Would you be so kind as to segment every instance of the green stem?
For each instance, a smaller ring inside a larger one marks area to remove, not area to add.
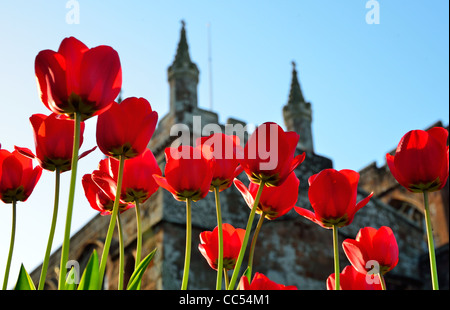
[[[123,229],[120,216],[120,212],[117,216],[117,221],[119,236],[119,269],[118,286],[118,290],[123,290],[124,282],[124,246],[123,233]]]
[[[221,207],[219,193],[219,187],[215,185],[214,189],[216,204],[217,221],[218,231],[218,262],[217,273],[216,286],[216,290],[221,290],[222,281],[223,259],[223,229],[222,222]]]
[[[103,282],[107,259],[109,254],[109,250],[111,243],[114,230],[119,209],[120,194],[122,185],[123,174],[125,158],[122,154],[119,158],[119,169],[118,174],[116,196],[114,201],[113,210],[111,216],[107,234],[103,250],[99,271],[99,289],[101,289]]]
[[[7,262],[5,273],[4,275],[3,290],[6,290],[8,281],[11,263],[13,252],[14,245],[15,241],[16,221],[16,202],[15,197],[12,202],[12,221],[11,236],[9,252]]]
[[[70,234],[74,201],[75,193],[76,180],[78,160],[78,155],[80,143],[80,138],[81,116],[80,112],[74,112],[74,137],[72,157],[71,170],[71,175],[69,192],[68,205],[66,219],[64,238],[62,246],[60,267],[59,284],[58,288],[62,290],[64,289],[67,270],[66,266],[68,259],[69,250],[70,244]]]
[[[135,267],[135,271],[139,265],[141,257],[142,239],[141,223],[140,208],[139,202],[136,199],[135,203],[135,207],[137,227],[137,243],[136,250]]]
[[[46,250],[41,272],[38,288],[38,290],[43,290],[44,288],[47,272],[49,260],[50,255],[53,242],[56,225],[58,212],[59,203],[60,183],[60,176],[61,172],[59,167],[56,167],[55,174],[55,186],[54,205],[51,226]]]
[[[382,290],[386,290],[386,287],[385,280],[382,274],[380,272],[378,275],[380,279],[380,283],[382,288]]]
[[[333,225],[333,241],[334,257],[334,261],[335,281],[335,290],[340,290],[340,276],[339,259],[338,240],[338,227],[335,225]]]
[[[248,220],[245,233],[244,238],[234,270],[232,276],[228,289],[229,290],[234,289],[238,275],[245,253],[248,242],[249,237],[255,214],[263,189],[265,185],[265,182],[261,181],[255,199],[254,204],[251,210]]]
[[[430,266],[432,283],[433,290],[439,290],[437,270],[435,255],[434,241],[431,221],[430,214],[429,206],[428,191],[423,192],[424,197],[425,213],[424,211],[426,222],[426,228],[429,253]]]
[[[229,280],[228,273],[227,269],[223,268],[224,279],[225,283],[225,287],[228,287],[229,283]]]
[[[251,246],[249,255],[248,270],[250,277],[252,273],[252,267],[253,263],[254,253],[256,245],[256,241],[260,230],[264,221],[265,215],[264,211],[260,216],[258,223],[252,238]],[[251,278],[248,280],[251,281]]]
[[[186,241],[185,256],[184,269],[181,290],[187,290],[190,263],[191,253],[191,225],[192,227],[191,220],[191,201],[188,197],[188,199],[186,199]]]

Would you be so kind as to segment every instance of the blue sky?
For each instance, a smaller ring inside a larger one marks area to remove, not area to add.
[[[396,147],[400,138],[409,130],[426,128],[439,120],[448,126],[449,118],[449,7],[447,0],[379,0],[380,24],[366,24],[367,0],[298,0],[270,1],[260,0],[232,1],[180,0],[158,1],[95,1],[79,0],[79,24],[68,24],[65,17],[70,11],[65,0],[8,1],[0,2],[0,137],[1,147],[11,151],[15,145],[35,149],[29,118],[34,113],[50,113],[38,99],[34,71],[34,58],[41,49],[57,49],[63,37],[75,36],[89,46],[110,45],[119,52],[123,71],[123,97],[136,96],[148,99],[161,118],[169,111],[167,69],[174,57],[182,19],[186,21],[191,58],[200,68],[199,107],[210,108],[208,74],[208,22],[211,31],[213,111],[219,113],[221,123],[231,116],[253,124],[274,121],[284,126],[281,109],[287,102],[292,68],[291,61],[296,61],[304,97],[312,103],[314,147],[317,153],[331,158],[336,169],[359,170],[374,161],[383,164],[385,153]],[[40,182],[27,202],[19,204],[15,253],[11,270],[10,286],[14,283],[21,262],[30,271],[43,259],[53,204],[53,174],[45,170]],[[0,278],[2,282],[9,244],[11,207],[0,202]],[[77,191],[72,229],[75,233],[84,223],[96,214],[88,205],[79,181]],[[63,174],[59,220],[53,248],[61,245],[64,224],[69,174]],[[93,171],[103,154],[98,150],[80,162],[78,178]],[[84,150],[95,145],[95,118],[86,122]]]

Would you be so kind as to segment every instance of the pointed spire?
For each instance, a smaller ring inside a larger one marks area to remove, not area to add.
[[[292,72],[292,75],[291,86],[289,95],[288,104],[297,104],[300,102],[305,102],[301,89],[300,84],[298,80],[296,68],[296,64],[293,60],[292,63],[293,68]]]
[[[297,146],[302,150],[310,152],[314,152],[312,132],[312,114],[311,103],[305,101],[297,76],[296,65],[294,61],[292,61],[292,77],[288,102],[283,108],[283,116],[286,127],[288,131],[294,131],[300,134],[300,139]]]
[[[196,65],[191,60],[189,53],[189,47],[187,41],[186,33],[186,29],[185,28],[186,24],[184,20],[181,21],[182,26],[179,43],[178,44],[176,55],[174,61],[170,67],[169,66],[169,70],[172,70],[176,68],[189,68],[196,69],[198,70]]]

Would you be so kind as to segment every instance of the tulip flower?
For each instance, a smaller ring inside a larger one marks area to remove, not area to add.
[[[100,275],[99,279],[103,279],[103,275],[105,270],[107,257],[109,253],[109,248],[111,243],[112,235],[111,231],[114,229],[115,225],[112,225],[113,219],[115,224],[117,218],[119,237],[119,277],[118,288],[122,290],[123,286],[124,254],[123,231],[119,214],[135,206],[133,204],[123,201],[117,193],[117,189],[120,183],[110,176],[114,173],[109,169],[110,167],[109,162],[110,158],[100,160],[99,169],[94,171],[93,173],[84,175],[82,179],[82,184],[87,198],[92,208],[101,212],[100,215],[111,215],[110,223],[104,247],[102,258],[102,262],[100,266]],[[118,164],[123,166],[123,163]],[[119,174],[116,171],[115,175]]]
[[[165,177],[154,174],[153,176],[156,182],[162,187],[170,192],[177,201],[186,201],[186,240],[184,269],[181,289],[186,291],[188,282],[191,251],[192,228],[191,217],[191,201],[197,201],[204,198],[208,194],[212,180],[214,159],[210,157],[205,157],[205,152],[198,148],[194,148],[190,146],[182,145],[176,148],[165,148],[166,163],[165,170]]]
[[[96,179],[96,183],[93,178],[93,174],[85,174],[82,179],[82,184],[84,191],[86,197],[90,205],[94,210],[99,211],[102,216],[110,215],[112,214],[115,197],[116,188],[113,186],[109,187],[110,184],[101,183],[102,175],[100,176],[100,180]],[[119,212],[121,213],[135,206],[122,200],[121,199],[119,206]],[[104,188],[110,189],[106,194],[103,188]],[[103,186],[98,186],[97,182],[101,184]]]
[[[98,116],[96,136],[99,148],[105,155],[119,159],[118,176],[116,182],[118,188],[122,188],[124,165],[126,160],[138,156],[144,152],[155,129],[158,117],[157,111],[153,111],[149,102],[143,98],[129,97],[120,102],[122,103],[113,102],[112,106],[105,112]],[[117,195],[111,217],[107,235],[100,265],[100,275],[103,276],[106,265],[107,258],[118,211],[119,205],[120,195]],[[104,277],[100,277],[101,281]]]
[[[48,116],[41,114],[35,114],[30,117],[30,122],[33,129],[36,151],[36,155],[29,149],[15,146],[15,148],[23,155],[37,160],[40,166],[44,169],[51,171],[58,169],[59,172],[64,172],[70,170],[73,152],[74,122],[75,121],[64,115],[60,115],[53,113]],[[85,126],[84,122],[80,123],[80,139],[79,148],[83,142],[83,134]],[[83,158],[96,149],[96,146],[80,155],[78,159]]]
[[[39,95],[45,106],[54,113],[72,115],[79,113],[82,120],[101,114],[108,109],[120,92],[122,81],[122,71],[119,57],[116,51],[108,46],[99,46],[89,49],[84,43],[73,37],[69,37],[62,41],[57,52],[50,50],[44,50],[38,53],[35,60],[35,70]]]
[[[223,238],[224,244],[223,265],[223,271],[235,269],[234,268],[242,243],[245,232],[245,229],[235,228],[231,224],[223,223]],[[211,268],[220,272],[222,272],[222,270],[218,270],[219,265],[218,250],[218,227],[215,227],[213,231],[205,231],[200,234],[200,242],[198,249],[207,261]]]
[[[356,213],[359,210],[367,204],[373,195],[373,192],[361,201],[357,203],[357,188],[359,179],[359,175],[356,171],[346,169],[338,171],[334,169],[325,169],[320,172],[312,176],[308,180],[309,186],[308,196],[314,212],[300,207],[294,207],[299,214],[325,228],[329,229],[333,229],[333,240],[336,289],[340,289],[339,278],[338,237],[337,228],[351,224]]]
[[[142,238],[140,212],[140,204],[145,202],[150,196],[156,192],[159,186],[153,178],[153,174],[161,175],[161,170],[151,150],[147,148],[144,152],[136,157],[126,160],[124,166],[123,179],[120,198],[123,203],[134,203],[136,209],[137,231],[137,247],[135,265],[136,268],[140,261],[141,246]],[[97,183],[106,185],[108,188],[110,183],[116,186],[116,181],[118,177],[119,161],[111,157],[100,161],[100,170],[106,173],[101,174],[97,173],[95,177]]]
[[[180,146],[177,148],[166,148],[165,151],[166,164],[164,173],[165,177],[158,175],[153,175],[156,182],[162,187],[170,192],[176,200],[181,201],[191,200],[195,202],[206,197],[209,191],[213,174],[213,161],[208,159],[200,149],[189,146]]]
[[[355,269],[352,265],[349,265],[344,268],[342,273],[340,273],[340,284],[342,290],[382,290],[381,282],[377,275],[370,275],[365,273],[361,273]],[[327,279],[327,290],[335,290],[335,275],[333,272]]]
[[[383,226],[378,229],[367,227],[360,229],[355,239],[346,239],[343,243],[343,249],[349,261],[357,271],[365,274],[369,272],[373,274],[379,274],[382,284],[385,290],[383,276],[397,265],[399,257],[399,252],[396,239],[391,228]]]
[[[261,195],[259,202],[256,209],[256,213],[262,215],[262,217],[271,220],[278,218],[292,210],[297,202],[299,186],[300,182],[295,173],[296,172],[291,172],[285,182],[279,186],[266,188]],[[252,208],[260,185],[250,182],[248,189],[240,180],[236,179],[235,178],[234,183],[236,187],[241,193],[249,208]]]
[[[55,171],[55,194],[53,214],[46,252],[44,257],[38,289],[42,290],[44,286],[48,264],[50,254],[55,231],[59,204],[60,173],[70,170],[72,161],[74,138],[74,121],[67,116],[53,113],[48,116],[41,114],[35,114],[30,117],[30,122],[33,129],[36,152],[36,156],[30,149],[15,146],[16,150],[23,155],[33,159],[37,159],[40,166],[44,169],[51,171]],[[80,140],[79,147],[83,144],[84,121],[80,123]],[[80,155],[78,159],[82,158],[92,152],[96,146]]]
[[[198,138],[196,142],[197,147],[202,149],[202,151],[207,153],[212,159],[213,168],[213,174],[210,191],[214,191],[215,195],[218,233],[219,253],[218,261],[219,261],[216,284],[216,289],[220,291],[222,282],[223,244],[222,220],[220,198],[219,192],[220,192],[230,187],[234,178],[238,176],[244,169],[239,164],[238,158],[243,157],[243,150],[239,143],[241,142],[237,136],[231,136],[220,133],[216,133],[209,136]]]
[[[75,195],[76,179],[80,141],[81,122],[93,116],[99,115],[109,109],[120,91],[122,82],[122,74],[120,62],[117,52],[109,46],[100,46],[89,49],[85,44],[72,36],[62,41],[57,52],[50,50],[44,50],[38,53],[35,60],[35,71],[38,90],[41,100],[48,109],[57,114],[65,114],[74,119],[74,133],[69,194],[63,244],[62,242],[60,269],[58,288],[63,290],[66,280],[66,266],[69,254],[71,225]]]
[[[423,193],[424,199],[424,213],[426,226],[428,247],[429,249],[430,269],[433,289],[438,290],[437,266],[436,265],[434,243],[430,215],[428,193],[442,189],[445,185],[448,179],[449,173],[449,147],[447,146],[448,138],[448,131],[441,127],[434,127],[427,131],[419,130],[412,130],[405,134],[401,139],[396,150],[395,155],[387,154],[386,157],[387,163],[392,174],[399,184],[406,188],[409,192]]]
[[[441,127],[435,127],[427,131],[419,130],[412,130],[405,134],[400,141],[396,150],[395,155],[387,154],[386,159],[391,172],[398,182],[410,192],[422,192],[426,191],[430,192],[442,189],[445,185],[449,175],[449,147],[447,146],[448,136],[448,131]]]
[[[146,148],[154,132],[158,118],[157,112],[153,111],[149,102],[143,98],[130,97],[123,100],[120,104],[115,102],[112,105],[110,109],[98,117],[96,137],[99,148],[105,155],[117,158],[122,154],[126,159],[135,157],[142,153]]]
[[[196,145],[210,154],[214,158],[213,169],[213,176],[210,190],[213,191],[214,187],[218,187],[219,191],[222,191],[230,187],[235,177],[237,177],[243,170],[239,164],[239,160],[237,159],[243,157],[243,150],[239,143],[241,142],[237,136],[231,136],[220,133],[216,133],[206,137],[197,138]]]
[[[244,148],[244,158],[239,161],[251,182],[258,184],[262,182],[267,186],[276,186],[281,185],[291,172],[300,164],[304,161],[306,154],[304,153],[295,157],[295,153],[299,138],[298,134],[294,132],[285,132],[280,126],[275,123],[268,122],[262,124],[253,132]]]
[[[140,211],[140,204],[148,200],[148,198],[156,192],[159,187],[152,175],[160,175],[162,174],[157,162],[151,150],[147,148],[141,155],[125,161],[124,170],[124,176],[122,185],[121,196],[124,201],[130,202],[134,202],[136,208],[137,234],[137,241],[135,265],[135,269],[137,268],[140,262],[142,245],[142,235]],[[111,161],[118,161],[110,158]]]
[[[287,179],[280,185],[276,187],[267,187],[262,193],[260,197],[259,202],[256,207],[256,213],[261,215],[257,225],[252,239],[248,263],[248,267],[251,272],[256,241],[263,222],[265,218],[272,220],[278,218],[292,210],[297,202],[299,186],[300,182],[295,173],[296,172],[291,172]],[[255,203],[255,199],[259,189],[260,185],[250,182],[248,189],[240,180],[235,179],[234,184],[241,193],[249,208],[251,209]]]
[[[156,192],[159,186],[153,178],[153,174],[161,175],[162,174],[157,162],[151,150],[146,148],[143,153],[136,157],[126,160],[124,164],[124,169],[122,186],[121,190],[120,199],[125,202],[133,202],[144,203],[150,196]],[[115,183],[118,177],[119,162],[116,158],[108,157],[100,161],[98,170],[103,172],[100,176],[97,172],[96,177],[105,181],[103,184],[107,184],[110,182]]]
[[[17,150],[13,151],[12,153],[4,149],[0,149],[0,199],[5,203],[12,203],[12,225],[10,247],[4,276],[4,280],[2,288],[5,290],[7,286],[15,238],[16,216],[16,205],[18,201],[26,201],[33,191],[42,174],[42,168],[39,166],[34,167],[31,159],[21,155]]]
[[[233,287],[237,281],[238,271],[242,262],[256,210],[262,192],[265,187],[279,186],[284,182],[292,171],[300,164],[304,161],[306,155],[303,153],[297,156],[295,154],[299,138],[298,134],[294,132],[285,132],[277,123],[266,122],[261,125],[253,132],[244,148],[244,155],[240,162],[250,181],[260,185],[258,192],[256,194],[253,207],[251,209],[246,228],[246,233],[237,264],[230,281],[229,290]]]
[[[297,287],[292,285],[288,286],[276,283],[263,274],[256,272],[250,284],[248,279],[245,275],[241,277],[239,285],[239,290],[297,290]]]
[[[309,186],[308,196],[314,212],[304,208],[294,207],[299,214],[325,228],[330,229],[334,226],[341,227],[351,224],[356,213],[359,210],[367,204],[374,193],[372,193],[361,201],[357,203],[357,189],[359,178],[359,173],[346,169],[338,171],[331,169],[323,169],[320,173],[312,175],[308,180]]]
[[[14,203],[20,201],[24,202],[29,198],[42,174],[42,168],[39,166],[34,167],[31,159],[20,154],[17,150],[10,152],[4,149],[0,149],[0,199],[5,203]]]

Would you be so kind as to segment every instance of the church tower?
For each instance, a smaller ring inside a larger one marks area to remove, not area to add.
[[[308,152],[314,152],[311,122],[312,124],[312,111],[310,102],[306,102],[303,95],[297,75],[296,66],[295,62],[292,62],[293,67],[291,84],[288,102],[283,108],[283,116],[287,131],[296,131],[300,136],[298,147],[302,150]]]
[[[174,113],[176,115],[186,112],[192,112],[197,106],[197,87],[199,79],[199,70],[196,64],[192,62],[189,53],[188,45],[186,36],[185,23],[186,22],[182,21],[182,28],[175,58],[173,62],[168,69],[168,80],[170,88],[170,113]]]

